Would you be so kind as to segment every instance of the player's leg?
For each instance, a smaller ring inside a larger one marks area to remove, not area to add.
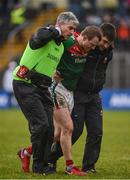
[[[70,175],[77,175],[81,176],[85,175],[80,169],[75,166],[73,161],[72,154],[72,140],[71,142],[72,137],[73,127],[73,123],[68,108],[59,108],[61,109],[54,110],[55,117],[56,121],[59,125],[61,129],[60,142],[60,143],[64,157],[64,158],[66,162],[66,170],[65,172]]]
[[[72,144],[74,144],[78,139],[79,138],[83,131],[84,124],[85,114],[85,103],[76,103],[74,106],[74,108],[72,112],[71,117],[73,120],[73,125],[74,127],[72,135]],[[61,144],[57,142],[55,145],[54,151],[50,153],[49,158],[49,162],[55,165],[56,165],[57,160],[63,155],[62,150],[60,145]]]
[[[54,128],[54,142],[59,142],[60,140],[61,129],[59,125],[56,121],[54,117],[53,116]]]
[[[55,106],[54,111],[54,118],[56,123],[59,127],[61,129],[60,136],[60,142],[62,149],[62,150],[65,160],[70,160],[72,159],[71,148],[72,145],[71,140],[73,129],[73,123],[70,114],[70,110],[68,110],[73,108],[73,93],[65,88],[60,82],[56,87],[54,93],[55,100],[54,102]],[[72,107],[72,108],[70,107],[71,105]]]
[[[61,129],[60,138],[60,142],[62,149],[65,160],[72,160],[72,153],[71,146],[72,148],[71,140],[73,129],[73,125],[72,120],[70,116],[70,111],[69,113],[68,108],[60,108],[62,109],[58,109],[54,110],[55,119],[58,124],[59,125]]]
[[[61,134],[61,129],[58,123],[56,122],[55,118],[53,117],[53,123],[54,123],[54,139],[52,145],[51,145],[51,151],[50,151],[50,155],[51,153],[55,153],[57,149],[57,143],[60,143],[60,134]],[[50,158],[49,158],[49,162],[50,162]],[[49,156],[50,157],[50,156]]]
[[[61,129],[60,138],[60,143],[62,150],[66,163],[66,173],[70,174],[83,175],[84,175],[74,164],[74,163],[72,159],[72,138],[73,126],[73,122],[71,118],[70,111],[72,110],[73,102],[73,93],[67,90],[63,87],[60,85],[56,90],[56,96],[57,94],[56,101],[56,106],[54,112],[54,116],[57,123]]]

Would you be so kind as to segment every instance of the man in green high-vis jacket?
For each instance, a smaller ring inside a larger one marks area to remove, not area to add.
[[[62,41],[67,40],[73,33],[79,22],[73,13],[69,12],[63,12],[58,16],[56,24],[53,28],[53,26],[40,28],[31,38],[24,52],[19,65],[13,72],[13,86],[15,95],[19,105],[23,113],[28,121],[29,129],[31,136],[32,148],[33,158],[33,162],[32,169],[34,173],[47,174],[50,170],[47,164],[48,162],[48,155],[53,139],[53,105],[51,97],[48,88],[51,84],[52,79],[51,79],[55,72],[57,66],[63,53],[64,49]],[[26,167],[22,166],[23,170],[26,172],[30,171]],[[20,151],[18,155],[19,155],[22,161],[22,151]]]

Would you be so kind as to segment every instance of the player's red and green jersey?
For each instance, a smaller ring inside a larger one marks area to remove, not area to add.
[[[62,84],[69,90],[74,91],[76,89],[77,83],[79,79],[82,72],[83,72],[86,60],[86,56],[83,51],[79,46],[77,42],[78,33],[73,33],[75,34],[68,39],[70,40],[68,40],[63,43],[64,45],[64,54],[62,56],[60,63],[58,65],[57,69],[61,74],[63,77]]]

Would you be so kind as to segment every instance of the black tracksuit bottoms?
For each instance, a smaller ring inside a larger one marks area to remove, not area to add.
[[[72,113],[72,117],[74,125],[74,128],[72,140],[73,145],[78,139],[81,135],[83,131],[84,127],[84,123],[85,123],[87,131],[86,140],[85,145],[83,158],[82,165],[82,170],[86,171],[87,170],[91,168],[95,168],[95,164],[97,161],[99,157],[101,145],[102,135],[102,105],[100,96],[97,92],[97,94],[91,94],[77,93],[75,97],[75,103],[74,108]],[[49,159],[50,162],[55,163],[58,158],[62,156],[62,151],[60,147],[60,144],[57,143],[57,151],[50,154]]]
[[[53,125],[53,104],[48,89],[42,89],[42,90],[36,87],[31,84],[26,83],[26,82],[14,80],[13,83],[14,92],[19,105],[23,113],[28,121],[29,129],[31,136],[31,140],[33,152],[33,172],[39,173],[41,172],[42,174],[43,168],[47,165],[48,159],[48,153],[50,152],[50,148],[53,141],[54,128]]]

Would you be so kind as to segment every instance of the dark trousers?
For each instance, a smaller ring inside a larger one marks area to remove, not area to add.
[[[33,172],[42,172],[44,167],[47,165],[48,159],[48,154],[50,150],[51,145],[53,141],[54,128],[53,127],[53,106],[51,98],[48,89],[42,90],[41,90],[36,87],[32,85],[27,83],[14,80],[13,83],[14,92],[19,105],[23,113],[28,121],[29,128],[31,136],[31,140],[33,152]]]
[[[73,145],[78,139],[81,135],[83,131],[84,126],[84,122],[85,123],[87,130],[87,134],[86,139],[84,152],[82,164],[82,169],[85,171],[90,168],[94,168],[95,164],[97,161],[99,157],[101,145],[102,135],[102,108],[101,99],[99,95],[100,94],[93,94],[76,93],[75,99],[75,103],[74,108],[72,113],[72,117],[74,124],[74,130],[72,140]],[[57,143],[57,151],[50,154],[49,159],[49,161],[53,163],[56,162],[57,159],[62,156],[62,152],[60,146],[61,145]]]

